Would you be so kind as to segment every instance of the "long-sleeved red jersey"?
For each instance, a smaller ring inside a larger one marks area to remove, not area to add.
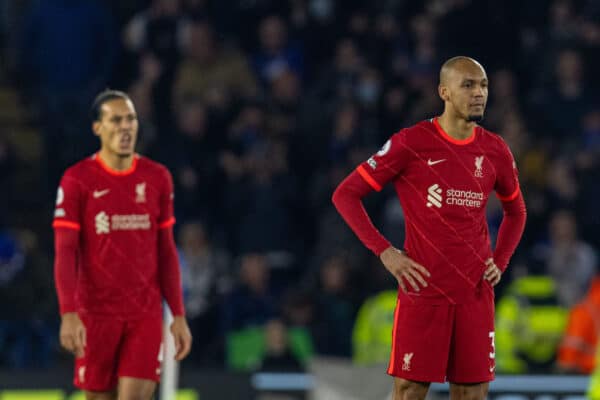
[[[158,163],[136,155],[130,169],[120,172],[112,170],[101,161],[97,154],[70,167],[63,176],[58,191],[53,225],[55,232],[55,277],[61,314],[75,311],[131,318],[135,318],[149,314],[161,315],[163,296],[175,316],[184,314],[179,266],[171,228],[175,221],[173,213],[173,187],[171,175],[165,167]]]
[[[430,271],[429,286],[418,292],[400,293],[400,297],[412,302],[429,303],[464,303],[472,300],[479,289],[490,286],[482,277],[486,266],[484,262],[492,256],[500,269],[505,270],[523,232],[526,215],[524,202],[520,190],[516,165],[508,147],[500,137],[476,125],[471,136],[463,140],[454,139],[444,132],[435,118],[402,130],[391,137],[382,149],[362,164],[339,185],[333,196],[335,206],[362,242],[377,255],[391,245],[374,227],[362,204],[361,198],[373,190],[379,191],[390,181],[394,186],[405,215],[406,238],[404,248],[409,256]],[[492,251],[486,218],[486,205],[491,191],[496,192],[504,207],[504,218],[500,228],[496,249]]]

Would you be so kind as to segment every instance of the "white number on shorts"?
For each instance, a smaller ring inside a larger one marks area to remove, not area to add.
[[[491,340],[491,342],[492,352],[489,353],[489,357],[493,359],[495,359],[495,342],[494,337],[495,339],[495,333],[494,331],[490,331],[489,333],[489,337]]]

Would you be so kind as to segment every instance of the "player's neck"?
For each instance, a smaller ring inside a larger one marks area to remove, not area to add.
[[[473,130],[476,125],[476,123],[472,121],[467,121],[461,118],[457,118],[450,116],[446,111],[440,116],[438,118],[438,122],[444,131],[451,137],[458,140],[464,140],[468,138],[473,134]]]
[[[98,152],[98,156],[106,166],[113,170],[118,171],[124,171],[130,169],[133,163],[134,158],[134,154],[124,157],[120,156],[109,151],[110,150],[102,149]]]

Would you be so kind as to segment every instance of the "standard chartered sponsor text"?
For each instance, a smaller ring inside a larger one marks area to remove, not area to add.
[[[149,214],[131,214],[127,215],[111,215],[111,226],[112,230],[127,230],[150,229],[151,225],[150,216]]]
[[[446,192],[446,197],[445,202],[449,205],[453,205],[471,207],[475,207],[479,208],[482,206],[482,202],[484,198],[483,192],[477,192],[466,190],[448,189]]]

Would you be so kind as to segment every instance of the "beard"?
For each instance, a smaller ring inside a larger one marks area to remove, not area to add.
[[[468,123],[469,122],[481,122],[484,118],[483,112],[482,114],[475,115],[475,114],[468,115],[466,119]]]

